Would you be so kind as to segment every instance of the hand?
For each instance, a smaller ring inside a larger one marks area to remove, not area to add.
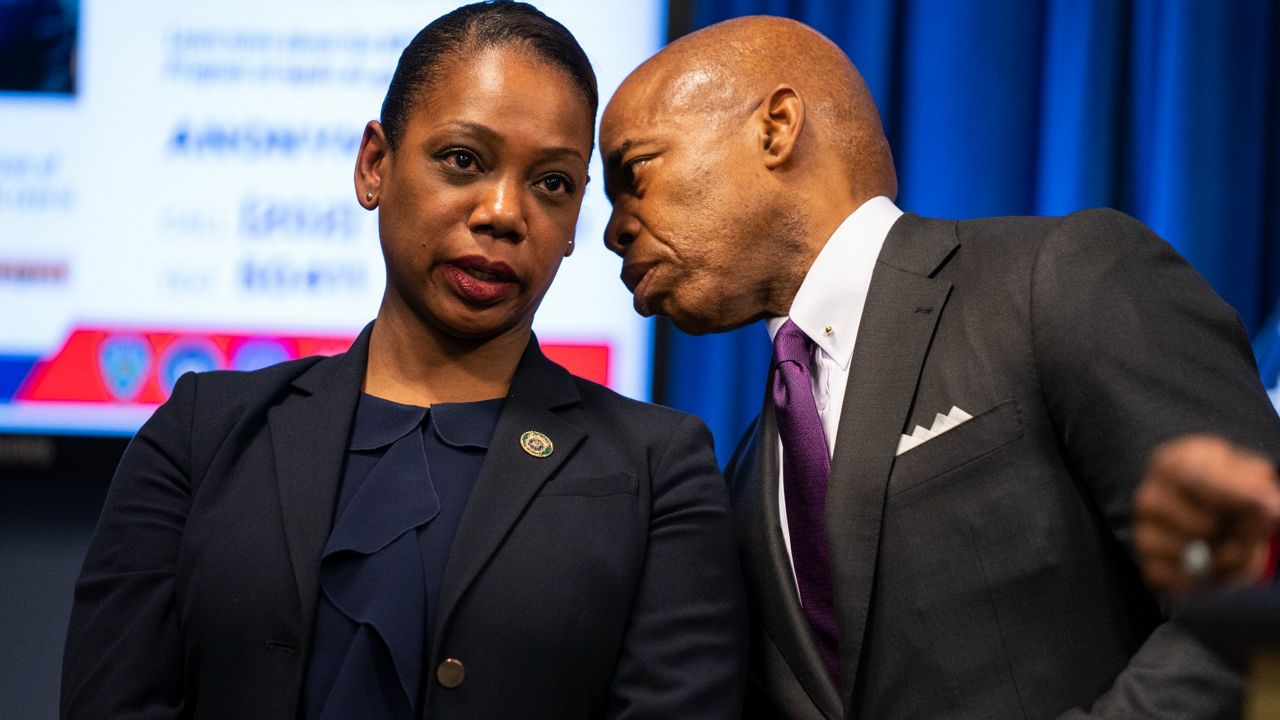
[[[1274,462],[1213,436],[1188,436],[1165,443],[1153,452],[1145,477],[1134,496],[1135,542],[1147,582],[1157,590],[1184,592],[1205,586],[1222,587],[1258,582],[1265,571],[1270,539],[1280,519],[1280,487]],[[1189,545],[1198,540],[1206,542],[1211,558],[1210,573],[1194,574],[1183,559]]]

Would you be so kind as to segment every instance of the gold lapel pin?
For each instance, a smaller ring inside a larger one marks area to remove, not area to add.
[[[545,458],[553,454],[554,446],[550,438],[541,432],[530,430],[522,434],[520,438],[520,443],[523,450],[532,456],[539,458]]]

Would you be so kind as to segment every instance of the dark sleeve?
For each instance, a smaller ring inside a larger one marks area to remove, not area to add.
[[[745,592],[733,535],[731,513],[726,488],[712,452],[711,437],[702,421],[687,416],[674,430],[653,476],[652,510],[647,554],[613,684],[609,717],[629,720],[685,717],[709,720],[739,718],[746,668],[746,631]]]
[[[64,656],[61,695],[62,718],[128,718],[132,720],[179,717],[183,714],[183,655],[175,599],[175,565],[190,503],[190,440],[196,376],[188,374],[179,379],[168,402],[161,406],[128,446],[114,476],[77,582]]]
[[[1185,433],[1213,433],[1274,457],[1280,450],[1280,424],[1261,384],[1248,339],[1235,313],[1173,249],[1142,224],[1115,211],[1090,211],[1066,217],[1043,242],[1032,278],[1032,329],[1037,368],[1048,408],[1071,466],[1113,534],[1132,555],[1131,499],[1154,446]],[[1239,718],[1241,681],[1176,623],[1159,626],[1088,714],[1077,712],[1070,717],[1143,718]]]
[[[744,463],[749,462],[746,453],[756,451],[756,446],[751,442],[757,434],[757,425],[762,421],[758,414],[739,440],[724,470],[724,475],[729,491],[731,501],[735,507],[740,503],[746,489],[745,485],[751,481],[740,470]]]

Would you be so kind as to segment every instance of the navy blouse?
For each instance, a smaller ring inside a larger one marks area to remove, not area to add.
[[[416,718],[420,709],[423,666],[430,649],[442,577],[458,522],[482,463],[503,404],[502,399],[421,407],[404,405],[365,394],[359,399],[333,526],[322,556],[320,571],[321,592],[303,698],[303,717],[312,720],[363,718],[372,720]]]

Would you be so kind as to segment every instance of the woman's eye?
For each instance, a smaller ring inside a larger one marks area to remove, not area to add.
[[[450,168],[456,171],[464,171],[468,173],[472,173],[477,172],[480,168],[479,160],[474,152],[463,149],[449,149],[435,156],[441,161]]]
[[[543,178],[539,181],[543,188],[552,193],[558,193],[572,194],[572,183],[566,178],[559,175],[550,175]]]
[[[470,169],[475,163],[475,158],[471,153],[463,151],[456,151],[452,153],[454,164],[463,169]]]

